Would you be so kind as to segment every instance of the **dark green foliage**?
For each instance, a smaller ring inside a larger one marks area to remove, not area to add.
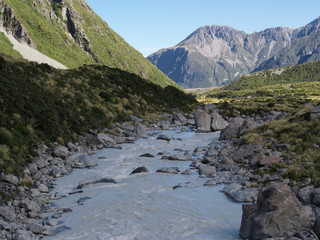
[[[142,117],[146,114],[164,111],[170,111],[175,108],[186,111],[191,110],[192,105],[196,103],[195,98],[173,87],[163,88],[144,79],[134,74],[100,65],[84,66],[77,69],[64,71],[54,69],[45,64],[38,64],[15,60],[0,54],[0,171],[16,172],[35,155],[34,151],[40,142],[49,143],[58,140],[64,142],[74,139],[75,134],[84,134],[90,129],[102,129],[110,127],[112,123],[127,120],[129,113]]]

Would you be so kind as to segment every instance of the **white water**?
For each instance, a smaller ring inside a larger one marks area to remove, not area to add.
[[[190,162],[181,162],[165,160],[161,160],[161,156],[156,155],[161,151],[177,152],[172,149],[192,150],[198,146],[207,146],[210,142],[218,137],[218,133],[202,134],[168,131],[163,133],[180,140],[171,140],[169,144],[165,141],[156,140],[156,136],[138,140],[135,144],[122,144],[123,150],[107,149],[98,152],[91,157],[106,157],[107,159],[99,160],[99,166],[93,169],[85,170],[75,170],[72,174],[57,180],[54,191],[66,195],[70,192],[74,191],[80,181],[95,175],[114,178],[118,184],[105,183],[84,187],[84,193],[72,195],[54,202],[59,207],[70,207],[74,212],[64,214],[59,220],[62,224],[72,228],[52,237],[48,237],[44,239],[65,240],[85,239],[108,240],[167,240],[195,239],[200,240],[238,239],[241,216],[241,204],[237,204],[230,201],[219,190],[224,186],[212,187],[203,187],[206,178],[199,178],[198,174],[195,169],[191,176],[155,173],[160,167],[178,167],[181,172],[189,168]],[[147,166],[149,173],[128,176],[138,166]],[[138,156],[145,153],[152,153],[156,158],[142,158]],[[84,197],[92,197],[81,205],[77,204],[78,199]],[[183,184],[182,188],[172,189],[179,183]]]

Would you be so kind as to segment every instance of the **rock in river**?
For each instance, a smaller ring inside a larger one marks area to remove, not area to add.
[[[106,183],[116,183],[116,181],[114,179],[101,177],[93,177],[91,178],[90,178],[80,182],[77,188],[77,189],[81,189],[86,186],[91,184]]]
[[[142,166],[140,167],[139,167],[132,171],[130,175],[141,173],[149,172],[148,171],[148,169],[146,167]]]

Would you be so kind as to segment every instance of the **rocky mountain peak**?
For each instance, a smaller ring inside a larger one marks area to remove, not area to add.
[[[163,49],[149,56],[148,59],[167,75],[185,88],[219,86],[232,82],[240,76],[254,71],[299,64],[320,59],[319,49],[320,35],[320,17],[303,27],[295,29],[284,27],[279,27],[269,28],[262,31],[249,34],[231,27],[215,25],[200,27],[181,42],[172,48],[167,49]],[[180,48],[180,51],[171,51],[176,48]],[[309,37],[313,40],[306,40],[305,37]],[[170,50],[170,55],[165,52]],[[165,60],[169,57],[170,61]],[[174,64],[168,65],[169,62]],[[179,55],[183,53],[183,57]]]

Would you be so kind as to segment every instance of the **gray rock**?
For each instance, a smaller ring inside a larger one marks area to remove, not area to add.
[[[211,129],[214,131],[219,131],[227,127],[228,126],[228,122],[223,119],[216,110],[212,114],[212,118]]]
[[[12,174],[7,174],[7,175],[3,173],[1,173],[1,177],[2,181],[15,185],[18,185],[19,181],[19,179],[15,176]]]
[[[313,188],[311,187],[306,187],[301,189],[300,189],[298,193],[297,192],[297,197],[299,200],[300,201],[304,204],[310,204],[312,199],[312,192]]]
[[[116,143],[113,138],[112,138],[108,135],[103,133],[99,133],[92,141],[92,144],[97,145],[101,145],[99,144],[106,145],[115,145]]]
[[[79,151],[78,150],[77,146],[70,142],[69,141],[66,145],[70,151],[75,152]]]
[[[41,234],[43,231],[43,229],[41,225],[40,224],[36,224],[32,223],[30,225],[29,223],[26,227],[27,230],[30,231],[31,231],[35,234]]]
[[[41,208],[40,208],[39,204],[34,201],[33,201],[26,199],[24,200],[22,200],[20,204],[22,208],[23,208],[28,212],[34,211],[36,212],[40,212]]]
[[[38,170],[38,168],[37,164],[33,163],[30,163],[29,165],[28,163],[28,167],[30,174],[34,175]]]
[[[157,140],[164,140],[169,142],[171,139],[171,138],[164,134],[160,134],[157,138]]]
[[[184,153],[179,153],[171,155],[170,155],[168,159],[170,160],[177,161],[190,161],[192,159],[192,155],[188,152]]]
[[[15,239],[18,240],[33,240],[36,238],[32,235],[34,234],[30,231],[27,231],[19,229],[19,230],[16,231],[17,238]]]
[[[150,158],[154,158],[155,156],[149,153],[146,153],[139,156],[140,157],[145,157]]]
[[[179,172],[177,168],[167,167],[162,167],[162,168],[157,170],[156,172],[163,173],[174,174],[178,174],[178,172]]]
[[[16,219],[16,215],[11,207],[7,206],[1,206],[0,209],[0,216],[2,217],[6,220],[10,222],[14,222]]]
[[[135,126],[135,130],[137,137],[140,137],[146,135],[146,128],[140,123],[139,123]]]
[[[69,230],[72,229],[64,225],[63,226],[59,226],[51,229],[44,232],[43,231],[43,235],[48,236],[55,236],[60,233],[66,230]]]
[[[227,196],[231,198],[233,201],[243,203],[249,203],[256,202],[257,201],[258,193],[258,189],[256,188],[246,188],[243,190],[237,191],[227,194]]]
[[[320,216],[318,217],[317,217],[314,223],[314,228],[313,228],[315,233],[316,233],[319,238],[320,236]]]
[[[187,169],[180,174],[184,175],[192,175],[192,171],[189,169]]]
[[[244,133],[249,130],[256,128],[257,128],[258,125],[255,122],[246,120],[244,122],[239,129],[239,133],[238,134],[242,135]]]
[[[209,180],[205,182],[204,186],[216,186],[217,183],[216,180],[213,179],[209,179]]]
[[[239,134],[241,126],[243,125],[245,119],[238,117],[234,119],[226,128],[221,131],[220,136],[220,140],[225,140],[230,139],[235,137]]]
[[[91,184],[106,183],[116,183],[116,181],[114,179],[102,177],[93,177],[91,178],[90,178],[80,182],[78,185],[77,189],[81,189],[86,186]]]
[[[312,203],[318,207],[320,207],[320,188],[316,188],[318,189],[313,190],[312,195]]]
[[[58,145],[54,147],[52,153],[53,156],[56,157],[63,159],[66,159],[69,154],[69,151],[67,147],[59,145]]]
[[[211,130],[211,123],[212,119],[211,116],[202,110],[200,109],[199,109],[195,111],[194,116],[195,123],[196,127],[199,131],[208,132],[212,131]]]
[[[185,125],[187,122],[187,120],[185,116],[182,115],[184,114],[177,112],[179,113],[175,113],[173,117],[173,119],[178,121],[182,124],[180,125]]]
[[[95,157],[86,157],[85,159],[84,157],[83,163],[84,167],[88,168],[97,166],[98,164],[98,159]]]
[[[49,190],[47,186],[43,184],[41,184],[37,182],[35,185],[38,191],[42,193],[48,193]]]
[[[69,156],[68,157],[66,160],[67,163],[71,164],[76,162],[80,162],[82,163],[87,156],[88,155],[86,155],[82,153],[74,153]]]
[[[200,165],[199,170],[199,175],[207,177],[212,177],[216,176],[216,168],[214,166],[206,165]]]
[[[91,197],[84,197],[80,198],[77,202],[78,205],[83,205],[85,201],[92,199]]]
[[[116,143],[117,144],[121,144],[126,142],[126,141],[125,137],[119,136],[111,136]]]
[[[311,227],[311,223],[310,218],[289,187],[284,183],[276,183],[261,189],[259,191],[257,204],[247,205],[243,205],[243,212],[240,233],[241,237],[247,239],[254,239],[252,240],[268,238],[283,237],[288,232],[294,232],[302,229]]]
[[[222,189],[221,192],[224,192],[225,194],[229,194],[240,191],[241,189],[242,191],[243,186],[241,184],[237,183],[232,183]]]
[[[147,173],[148,171],[148,169],[146,167],[142,166],[140,167],[139,167],[132,171],[130,175],[141,173]]]

